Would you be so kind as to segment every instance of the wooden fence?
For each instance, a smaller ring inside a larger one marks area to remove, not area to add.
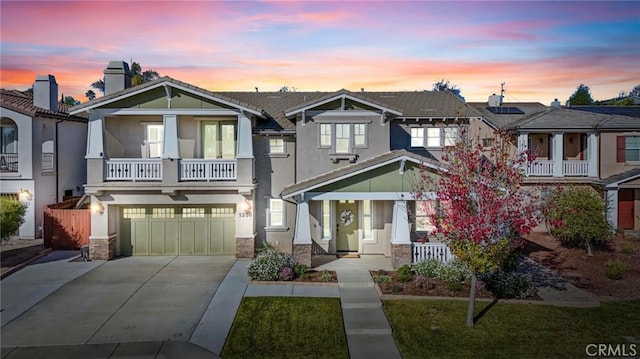
[[[89,209],[73,209],[53,208],[57,205],[46,206],[44,212],[44,246],[53,249],[79,249],[81,246],[89,244],[89,237],[91,229],[91,214]]]

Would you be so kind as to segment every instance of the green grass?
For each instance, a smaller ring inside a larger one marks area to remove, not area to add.
[[[450,301],[406,300],[390,300],[384,302],[385,312],[393,328],[394,337],[404,359],[417,358],[577,358],[586,357],[585,348],[589,343],[619,344],[628,343],[621,337],[630,335],[640,338],[640,300],[604,303],[598,308],[564,308],[541,305],[511,304],[499,303],[493,307],[471,329],[465,326],[467,302]],[[477,303],[476,312],[481,310],[490,303]]]
[[[339,299],[335,298],[266,297],[245,297],[240,306],[221,356],[226,359],[237,358],[349,358]]]

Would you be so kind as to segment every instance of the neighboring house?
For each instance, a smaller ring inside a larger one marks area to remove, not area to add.
[[[640,192],[636,193],[640,188],[640,167],[640,107],[561,107],[556,101],[548,108],[540,104],[533,103],[494,103],[492,107],[487,103],[475,103],[469,104],[497,128],[512,132],[517,138],[514,142],[517,148],[532,150],[538,157],[527,169],[527,178],[524,182],[529,185],[588,185],[604,194],[608,204],[607,218],[612,227],[640,230]]]
[[[58,86],[53,75],[38,75],[33,86],[33,94],[12,90],[0,90],[0,195],[21,200],[27,205],[25,221],[17,234],[20,238],[40,238],[43,234],[44,209],[45,205],[56,203],[67,197],[81,195],[87,174],[85,161],[87,125],[86,118],[70,115],[66,111],[66,105],[58,103]]]

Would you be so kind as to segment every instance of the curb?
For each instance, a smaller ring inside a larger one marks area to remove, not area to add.
[[[295,286],[308,286],[329,287],[337,287],[339,282],[308,282],[286,281],[263,281],[249,280],[248,285],[272,285]]]
[[[23,268],[33,262],[45,256],[50,252],[53,250],[50,248],[46,248],[40,252],[35,256],[11,268],[7,271],[1,274],[0,276],[0,280],[5,278],[17,271]]]

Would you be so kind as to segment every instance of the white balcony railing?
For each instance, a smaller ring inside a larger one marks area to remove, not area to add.
[[[454,259],[455,257],[451,252],[448,246],[444,243],[430,242],[422,243],[414,242],[412,248],[412,259],[413,263],[417,263],[424,260],[429,259],[435,259],[443,263],[446,263]]]
[[[527,169],[527,175],[532,176],[553,176],[553,160],[537,160],[531,163],[530,163]]]
[[[105,161],[106,163],[106,168],[105,179],[108,181],[153,181],[162,180],[162,159],[110,159]]]
[[[183,159],[180,163],[180,179],[183,181],[201,181],[224,180],[236,180],[237,176],[236,166],[238,162],[234,159]]]
[[[18,153],[0,153],[0,171],[5,172],[18,172]]]
[[[589,162],[582,160],[568,160],[563,162],[563,174],[566,176],[588,176],[589,170]]]
[[[54,166],[54,154],[52,153],[42,153],[42,170],[45,171],[51,171],[55,169]]]

